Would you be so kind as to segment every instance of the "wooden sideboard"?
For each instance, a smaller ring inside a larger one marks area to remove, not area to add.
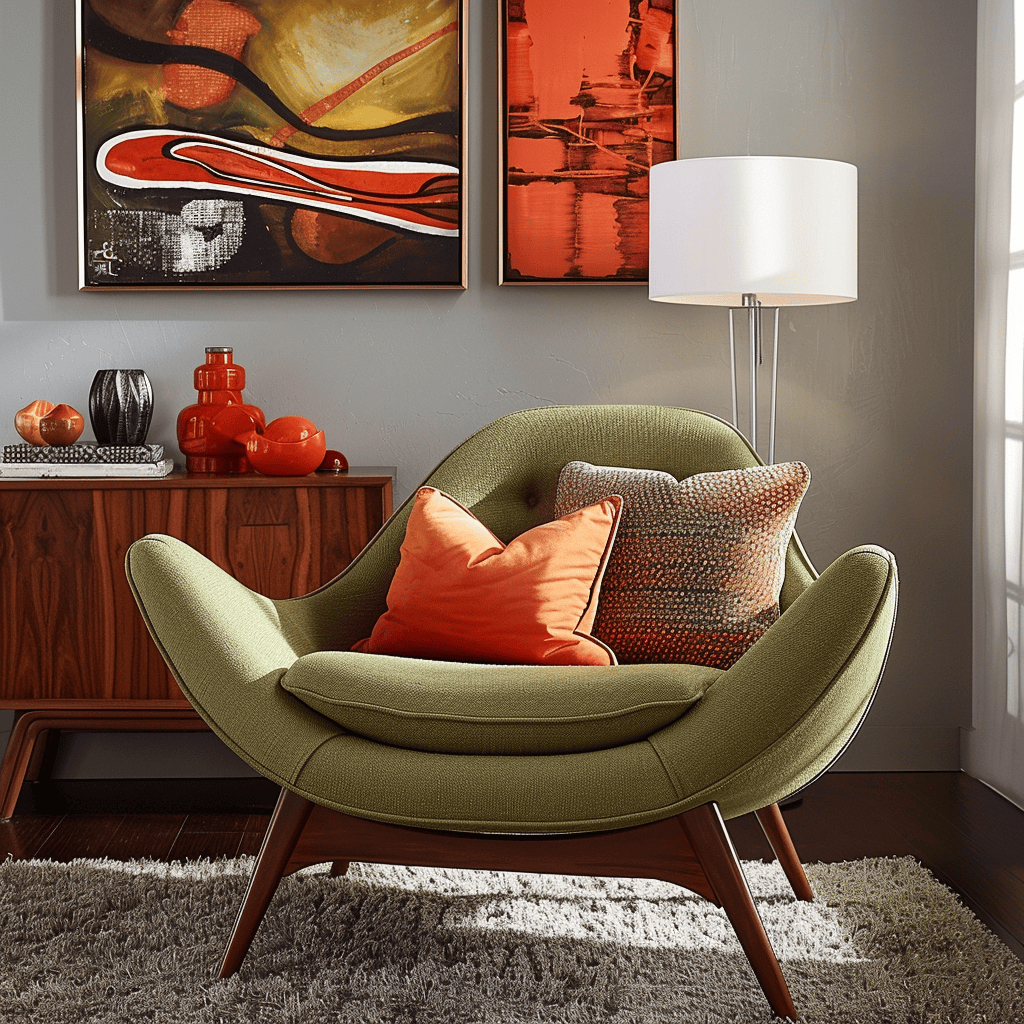
[[[125,577],[124,556],[132,541],[149,533],[166,533],[184,540],[251,588],[276,599],[310,593],[345,569],[392,513],[393,468],[371,467],[299,477],[190,475],[179,469],[163,479],[0,479],[0,709],[16,710],[15,723],[0,770],[0,821],[11,816],[23,779],[38,776],[59,731],[200,730],[207,728],[182,695],[148,634]]]

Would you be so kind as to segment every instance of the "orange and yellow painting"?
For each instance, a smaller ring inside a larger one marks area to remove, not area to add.
[[[81,247],[82,288],[181,287],[465,287],[465,261],[463,0],[79,0]]]
[[[651,165],[675,157],[675,0],[502,0],[503,166],[501,283],[642,283],[648,279],[648,176]]]

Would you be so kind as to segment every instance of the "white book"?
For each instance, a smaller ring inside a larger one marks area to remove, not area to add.
[[[64,463],[14,463],[0,462],[0,480],[18,478],[157,478],[167,476],[175,468],[172,459],[165,459],[159,462],[147,463],[106,463],[102,464]]]

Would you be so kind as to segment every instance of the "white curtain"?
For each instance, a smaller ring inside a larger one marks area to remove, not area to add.
[[[1024,498],[1024,0],[978,0],[976,210],[974,616],[973,729],[965,734],[962,764],[970,772],[1024,807]]]

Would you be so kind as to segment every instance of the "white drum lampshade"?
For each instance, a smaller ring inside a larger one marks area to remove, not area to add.
[[[768,461],[774,462],[775,444],[779,307],[837,303],[858,298],[857,168],[849,163],[813,158],[766,156],[735,156],[673,160],[650,168],[649,298],[656,301],[729,307],[733,423],[738,427],[738,371],[733,314],[740,307],[747,313],[750,349],[749,440],[757,450],[757,379],[762,356],[762,309],[774,306],[774,319]]]
[[[764,306],[808,305],[850,301],[857,298],[857,167],[843,162],[810,158],[763,156],[733,156],[670,161],[652,166],[650,177],[649,297],[656,301],[741,307],[743,294],[754,294]]]

